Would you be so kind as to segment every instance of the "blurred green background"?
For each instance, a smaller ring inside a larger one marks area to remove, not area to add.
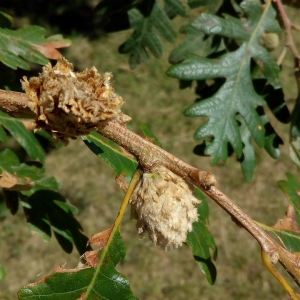
[[[193,89],[179,90],[177,81],[166,76],[165,72],[169,66],[166,58],[175,45],[165,43],[165,54],[161,60],[151,59],[147,65],[141,65],[133,71],[128,66],[128,57],[118,53],[118,47],[132,33],[129,31],[106,34],[94,28],[89,15],[90,11],[97,1],[29,1],[20,5],[18,0],[13,0],[1,6],[15,18],[15,27],[33,24],[44,26],[50,34],[62,33],[72,40],[72,45],[62,52],[78,71],[94,66],[102,73],[108,71],[113,73],[116,92],[122,96],[126,102],[122,110],[133,118],[127,127],[141,135],[140,124],[146,124],[157,136],[166,150],[198,168],[208,170],[216,176],[219,188],[230,197],[254,219],[273,226],[277,219],[283,217],[288,203],[284,195],[277,187],[277,181],[286,179],[285,173],[290,172],[297,176],[298,170],[289,158],[288,147],[288,125],[279,124],[268,114],[284,142],[281,158],[275,161],[260,149],[256,149],[258,163],[253,182],[247,183],[244,179],[239,166],[234,157],[229,159],[227,163],[211,167],[209,158],[196,156],[192,151],[197,142],[193,141],[193,135],[200,122],[198,118],[185,118],[182,113],[196,98]],[[246,231],[236,226],[229,216],[212,201],[208,199],[210,210],[210,229],[214,236],[218,247],[218,257],[215,262],[218,273],[216,284],[210,286],[196,264],[188,247],[184,246],[177,250],[166,252],[152,244],[148,239],[140,240],[135,230],[135,222],[130,220],[129,209],[126,215],[121,229],[127,248],[127,255],[124,261],[118,266],[118,270],[129,278],[133,292],[141,299],[267,299],[289,299],[283,289],[261,264],[259,247]],[[90,236],[111,226],[117,214],[123,195],[115,181],[115,176],[112,170],[86,147],[82,140],[73,141],[66,147],[50,150],[46,163],[47,176],[55,176],[63,186],[61,191],[80,211],[78,218],[86,235]],[[1,201],[0,220],[0,262],[7,271],[7,279],[0,283],[0,299],[7,300],[16,299],[17,290],[23,285],[37,280],[51,273],[57,266],[66,263],[66,268],[76,267],[80,257],[75,249],[70,256],[62,251],[54,237],[49,244],[44,242],[36,235],[32,235],[29,231],[21,209],[16,216],[10,216]],[[282,67],[282,80],[289,108],[292,108],[297,92],[293,75],[293,62],[288,53]],[[177,18],[173,21],[177,29],[183,24],[188,23],[187,19]],[[19,78],[28,72],[19,70],[11,75]],[[297,12],[289,8],[289,15],[296,20]],[[12,74],[10,70],[3,70],[1,74]],[[42,69],[34,66],[35,75]],[[178,44],[184,37],[179,36]]]

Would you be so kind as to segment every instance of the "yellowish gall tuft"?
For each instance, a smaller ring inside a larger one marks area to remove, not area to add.
[[[186,241],[188,232],[192,231],[192,223],[198,220],[198,215],[196,205],[201,202],[194,194],[192,187],[185,181],[164,166],[156,166],[149,172],[143,174],[134,191],[130,200],[131,206],[131,212],[132,218],[136,219],[138,232],[142,237],[147,231],[150,239],[156,244],[162,247],[167,251],[181,246]]]

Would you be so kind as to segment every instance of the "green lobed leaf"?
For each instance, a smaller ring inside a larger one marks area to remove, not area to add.
[[[132,69],[136,68],[138,64],[148,62],[149,58],[149,50],[156,59],[161,57],[163,53],[163,44],[160,36],[169,42],[175,42],[177,36],[176,31],[170,19],[174,18],[177,14],[183,17],[188,17],[191,9],[197,8],[201,6],[205,7],[210,11],[214,11],[219,7],[222,2],[221,0],[207,1],[209,0],[164,0],[164,9],[160,7],[161,2],[154,0],[147,0],[143,1],[139,0],[103,0],[97,5],[95,9],[100,16],[105,20],[105,31],[112,32],[133,28],[133,33],[119,48],[120,53],[130,53],[129,64]],[[183,46],[179,46],[179,48],[170,59],[171,62],[174,59],[178,60],[179,55],[186,51],[187,47]],[[197,50],[197,45],[192,46]],[[192,42],[188,44],[191,46]]]
[[[242,171],[246,180],[249,182],[252,181],[253,177],[254,169],[256,165],[256,161],[254,149],[251,143],[251,135],[245,123],[241,117],[239,116],[238,120],[239,120],[241,124],[240,127],[240,132],[243,144],[243,154],[240,160]]]
[[[192,53],[197,53],[198,55],[205,56],[211,54],[216,49],[211,46],[212,42],[212,37],[207,37],[203,34],[202,34],[197,30],[189,24],[182,26],[179,31],[181,34],[185,34],[186,36],[185,40],[172,50],[169,56],[169,62],[172,64],[178,63],[184,60],[187,54]]]
[[[47,178],[42,178],[36,182],[35,187],[35,188],[32,192],[43,189],[50,190],[57,192],[61,187],[61,184],[58,183],[54,177],[49,177]],[[27,194],[26,194],[26,195],[30,196]]]
[[[35,181],[37,181],[41,179],[45,171],[45,169],[42,165],[38,163],[34,164],[35,163],[27,162],[29,163],[25,163],[19,164],[21,165],[17,167],[13,167],[14,175],[20,178],[29,178]]]
[[[29,70],[30,69],[29,65],[25,61],[25,60],[43,65],[48,63],[48,59],[38,51],[34,49],[34,45],[38,45],[46,42],[44,36],[46,32],[43,28],[36,26],[29,26],[16,30],[12,30],[8,29],[0,28],[0,59],[4,64],[13,69],[17,69],[19,67],[23,69]]]
[[[281,122],[286,124],[290,122],[290,113],[286,103],[283,91],[281,87],[275,89],[272,85],[268,84],[266,79],[256,79],[253,81],[256,91],[264,96],[265,101],[266,101],[269,108],[272,112],[276,119]],[[283,144],[283,142],[279,135],[276,132],[269,120],[262,107],[258,107],[257,111],[264,125],[266,130],[265,143],[264,147],[267,152],[272,158],[277,159],[280,155],[281,152],[279,146]],[[256,77],[257,73],[253,76]],[[259,69],[258,68],[253,69]]]
[[[195,139],[211,138],[206,143],[205,155],[213,155],[212,164],[217,164],[219,160],[227,161],[229,142],[240,160],[243,155],[244,166],[251,166],[247,176],[251,179],[251,169],[254,165],[252,149],[250,156],[250,147],[249,138],[244,137],[244,142],[238,123],[238,116],[242,117],[251,136],[260,147],[264,147],[266,142],[264,122],[256,111],[256,107],[266,105],[264,99],[255,92],[252,82],[251,73],[251,59],[259,60],[258,64],[267,79],[275,88],[279,87],[279,68],[266,49],[260,45],[259,40],[263,31],[276,32],[280,30],[274,9],[270,6],[266,6],[265,11],[259,1],[242,1],[241,6],[248,16],[248,20],[244,22],[229,16],[225,19],[220,17],[205,13],[192,23],[193,27],[202,33],[210,35],[219,35],[238,40],[241,45],[236,51],[224,54],[214,59],[205,58],[190,54],[186,56],[186,61],[168,68],[167,75],[184,80],[200,80],[226,78],[226,80],[215,94],[194,104],[185,111],[185,115],[191,117],[209,117],[208,121],[201,126],[195,133]],[[244,144],[248,147],[244,156]],[[269,143],[273,140],[271,136]]]
[[[117,230],[111,242],[107,245],[108,249],[102,250],[99,256],[99,263],[96,268],[75,269],[67,270],[60,267],[54,271],[51,275],[44,278],[35,283],[30,284],[20,289],[18,293],[19,299],[24,300],[28,299],[33,300],[43,299],[70,300],[83,299],[87,300],[106,299],[110,300],[121,299],[133,300],[137,298],[130,289],[128,280],[121,274],[115,270],[115,266],[124,259],[126,250],[125,246],[120,234],[119,230]]]
[[[181,27],[179,31],[182,34],[186,35],[186,38],[177,46],[173,49],[169,56],[169,62],[172,64],[179,63],[185,59],[186,54],[193,53],[203,56],[207,56],[217,51],[221,50],[222,46],[220,42],[222,41],[212,36],[208,36],[203,33],[201,33],[190,24],[186,24]],[[220,0],[213,0],[215,1],[207,0],[190,0],[186,2],[191,9],[202,7],[199,12],[204,11],[213,13],[217,11],[217,10],[223,2]]]
[[[112,141],[104,137],[98,132],[93,132],[89,135],[83,137],[83,140],[88,147],[98,156],[102,158],[104,161],[108,163],[118,176],[123,175],[126,177],[128,183],[130,183],[132,177],[138,165],[136,159],[130,156],[118,145]]]
[[[190,8],[193,9],[202,6],[209,6],[209,8],[213,11],[215,11],[220,4],[221,0],[212,0],[214,1],[208,0],[187,0],[187,2]]]
[[[5,28],[0,28],[0,61],[12,69],[16,69],[19,67],[26,70],[31,69],[26,61],[44,65],[49,62],[45,55],[49,58],[56,59],[61,54],[54,48],[68,47],[71,41],[63,39],[61,35],[57,35],[47,38],[44,37],[46,33],[44,28],[37,26],[27,26],[29,27],[24,27],[17,30],[13,30]]]
[[[139,5],[127,11],[131,29],[134,29],[134,33],[120,46],[120,53],[130,53],[129,63],[133,70],[138,64],[147,62],[149,58],[148,49],[154,57],[159,58],[163,55],[163,47],[162,42],[157,32],[158,31],[163,38],[170,42],[175,42],[177,35],[174,27],[166,14],[156,1],[148,0]]]
[[[13,174],[14,172],[13,167],[20,166],[20,162],[17,156],[13,151],[9,149],[5,149],[4,151],[0,152],[0,163],[1,173],[4,171],[9,172],[7,173]]]
[[[80,254],[84,253],[86,250],[87,237],[83,235],[81,226],[78,221],[74,218],[73,213],[77,213],[79,211],[64,198],[61,194],[57,192],[59,185],[53,177],[49,178],[43,178],[37,181],[32,189],[28,191],[22,191],[20,197],[21,197],[21,201],[30,231],[37,232],[43,240],[48,242],[51,238],[51,231],[53,231],[58,242],[64,250],[69,253],[72,252],[74,242],[77,249]]]
[[[261,227],[267,231],[272,232],[279,238],[279,239],[283,244],[288,251],[293,252],[300,252],[300,233],[292,231],[286,230],[282,230],[276,229],[273,227],[272,227],[264,225]]]
[[[264,148],[269,155],[273,158],[275,159],[279,158],[279,157],[281,153],[279,146],[283,144],[283,142],[271,124],[268,118],[265,114],[262,108],[257,108],[258,113],[259,111],[260,117],[265,127],[266,131]]]
[[[0,128],[0,141],[5,142],[7,141],[7,135],[3,127],[1,125]]]
[[[194,258],[199,267],[203,274],[205,274],[207,281],[212,285],[215,283],[217,275],[217,271],[215,266],[211,260],[211,258],[206,259],[200,257],[194,256]]]
[[[51,240],[51,226],[48,224],[47,219],[47,211],[43,206],[43,201],[39,202],[38,199],[34,198],[30,198],[30,199],[21,194],[20,197],[21,204],[22,204],[25,216],[28,221],[27,222],[28,227],[31,232],[37,232],[40,237],[43,241],[48,242]],[[41,195],[39,196],[43,196],[45,195]]]
[[[272,231],[282,242],[287,250],[291,252],[300,252],[300,233],[292,232],[294,231],[290,231],[284,230],[286,231],[280,230],[272,230]]]
[[[201,270],[206,276],[207,279],[210,284],[214,283],[216,279],[216,269],[214,265],[211,260],[210,248],[216,255],[217,251],[217,248],[213,237],[208,229],[208,221],[209,211],[208,204],[204,196],[200,190],[196,188],[195,190],[197,195],[202,201],[198,206],[198,210],[199,218],[198,222],[193,222],[193,231],[188,233],[187,238],[187,243],[191,249],[194,257]]]
[[[188,12],[188,8],[189,8],[187,3],[184,3],[188,1],[172,0],[164,0],[165,4],[172,10],[175,15],[179,15],[183,17],[188,17],[189,13]]]
[[[262,122],[255,110],[256,105],[265,105],[264,99],[256,94],[252,86],[250,74],[248,69],[238,64],[232,65],[232,61],[239,61],[244,59],[246,48],[246,44],[233,53],[226,54],[222,56],[217,60],[200,58],[190,55],[186,61],[178,66],[175,70],[181,73],[179,78],[188,80],[195,79],[205,79],[219,77],[227,77],[226,81],[216,94],[211,97],[196,103],[185,111],[185,115],[192,117],[201,116],[209,116],[209,121],[200,127],[195,134],[195,139],[201,139],[213,136],[213,141],[209,143],[205,153],[214,156],[212,163],[215,164],[221,159],[225,162],[228,156],[227,143],[231,144],[239,159],[242,154],[242,142],[236,117],[238,113],[242,116],[253,138],[259,146],[264,146],[265,141],[264,136],[265,130]],[[240,100],[245,98],[245,102]]]
[[[23,163],[21,164],[17,156],[13,151],[9,149],[6,149],[0,153],[0,167],[1,171],[0,174],[4,171],[14,176],[21,178],[29,178],[35,181],[41,179],[42,176],[45,170],[43,166],[39,163],[37,162],[33,162]]]
[[[300,252],[300,234],[299,230],[300,220],[300,182],[296,177],[289,173],[286,173],[287,180],[283,180],[278,182],[279,187],[285,194],[289,200],[290,206],[286,214],[285,218],[278,221],[274,227],[267,226],[263,224],[258,223],[264,230],[269,231],[274,233],[282,243],[287,250],[293,252]]]
[[[55,200],[54,199],[54,203],[66,212],[69,213],[76,215],[80,212],[79,211],[77,207],[73,205],[70,202],[66,201],[68,202],[63,202]]]
[[[44,162],[46,154],[45,153],[42,147],[38,141],[35,137],[33,133],[26,129],[24,125],[21,121],[9,116],[9,115],[2,111],[0,111],[0,124],[6,128],[11,134],[20,144],[26,151],[30,157],[34,159],[38,159],[42,162]]]
[[[240,132],[243,144],[243,154],[239,161],[240,161],[243,173],[247,181],[252,181],[254,170],[256,163],[255,152],[251,140],[251,135],[244,121],[241,116],[237,116],[237,119],[240,123]],[[279,145],[284,143],[281,139],[277,134],[274,129],[271,125],[267,117],[262,109],[257,109],[260,116],[261,120],[264,125],[266,129],[265,143],[264,148],[272,158],[276,159],[280,156],[280,152]]]
[[[251,32],[246,31],[244,27],[242,22],[238,19],[226,15],[226,20],[220,17],[209,13],[203,13],[199,18],[192,22],[192,26],[196,29],[206,34],[211,35],[220,35],[234,39],[244,41],[248,41],[251,37]]]
[[[287,179],[287,181],[283,180],[278,182],[278,184],[280,188],[285,194],[289,200],[291,205],[294,207],[295,214],[297,219],[298,228],[300,228],[300,183],[298,179],[290,173],[286,173]]]

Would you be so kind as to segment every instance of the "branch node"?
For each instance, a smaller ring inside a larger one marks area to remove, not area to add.
[[[209,172],[205,171],[200,171],[199,169],[198,178],[199,176],[199,181],[201,185],[205,190],[209,190],[211,187],[216,185],[217,181],[214,175]]]

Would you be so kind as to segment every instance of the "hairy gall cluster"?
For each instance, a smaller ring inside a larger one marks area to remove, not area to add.
[[[22,86],[31,101],[33,101],[36,105],[35,113],[37,114],[36,125],[37,129],[44,129],[63,142],[67,144],[68,138],[76,138],[76,136],[88,134],[95,129],[98,122],[110,120],[118,117],[121,113],[120,109],[123,103],[123,99],[115,93],[111,83],[112,73],[105,73],[103,77],[98,73],[97,69],[93,67],[82,72],[73,72],[73,65],[64,58],[60,58],[54,68],[49,64],[43,67],[43,72],[37,77],[33,77],[28,80],[25,76],[22,81]]]
[[[191,186],[179,176],[175,174],[164,166],[157,166],[149,173],[144,173],[137,185],[133,193],[130,201],[132,210],[131,211],[132,218],[137,220],[138,233],[142,236],[147,232],[152,241],[163,248],[167,251],[179,247],[186,241],[188,232],[192,231],[192,223],[198,220],[197,208],[194,206],[200,202],[194,194]]]

